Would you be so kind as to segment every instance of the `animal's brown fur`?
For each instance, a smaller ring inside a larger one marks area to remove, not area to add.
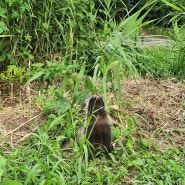
[[[107,154],[111,152],[112,148],[111,143],[111,125],[107,112],[105,111],[104,102],[101,96],[91,96],[87,102],[87,124],[88,124],[87,131],[87,135],[86,135],[90,142],[93,146],[95,151],[98,146],[102,146],[104,147]]]

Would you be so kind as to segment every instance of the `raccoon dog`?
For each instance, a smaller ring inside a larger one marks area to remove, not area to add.
[[[112,148],[111,141],[111,123],[109,119],[108,113],[105,110],[104,102],[102,97],[100,96],[91,96],[91,97],[85,100],[86,106],[86,119],[87,125],[86,136],[93,147],[93,153],[97,151],[95,150],[100,146],[104,148],[107,155],[111,152]]]

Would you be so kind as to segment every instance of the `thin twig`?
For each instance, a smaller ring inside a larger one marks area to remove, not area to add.
[[[27,139],[31,134],[29,133],[27,134],[21,138],[19,142],[21,142]]]
[[[41,113],[37,115],[25,122],[20,125],[13,130],[9,132],[5,135],[1,137],[1,139],[8,136],[8,135],[12,134],[16,131],[18,130],[26,124],[38,117],[42,115],[44,113]]]

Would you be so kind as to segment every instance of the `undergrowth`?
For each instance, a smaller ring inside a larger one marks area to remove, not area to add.
[[[113,128],[113,140],[114,150],[111,155],[111,160],[108,160],[104,157],[97,159],[88,161],[88,154],[87,145],[84,140],[77,142],[75,138],[78,129],[82,124],[83,120],[78,108],[70,108],[63,113],[62,116],[56,116],[51,114],[46,124],[30,137],[28,141],[24,142],[20,147],[5,158],[1,156],[1,164],[3,172],[3,179],[5,183],[9,181],[5,179],[15,180],[11,183],[18,182],[21,184],[160,184],[185,184],[185,178],[184,176],[185,170],[184,152],[185,148],[180,149],[172,146],[162,152],[159,147],[150,141],[143,138],[137,134],[140,129],[132,118],[128,117],[124,118],[129,125],[126,127],[122,127],[118,125]],[[66,147],[65,144],[66,140],[70,142],[70,146]]]
[[[173,78],[177,80],[184,80],[185,76],[185,66],[184,59],[185,61],[184,50],[184,45],[185,39],[184,41],[185,30],[184,25],[180,27],[179,28],[178,23],[176,20],[173,25],[173,34],[169,31],[170,40],[171,38],[170,43],[168,47],[157,47],[145,48],[140,52],[143,54],[137,57],[137,62],[135,62],[135,65],[138,71],[141,75],[146,75],[146,74],[155,78],[160,78],[164,79],[169,78]]]

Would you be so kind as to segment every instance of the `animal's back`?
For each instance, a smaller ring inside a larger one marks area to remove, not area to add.
[[[104,147],[105,147],[108,152],[111,152],[111,126],[107,119],[105,118],[99,117],[97,120],[93,119],[90,123],[87,132],[87,136],[89,136],[89,141],[96,147],[100,145]]]

